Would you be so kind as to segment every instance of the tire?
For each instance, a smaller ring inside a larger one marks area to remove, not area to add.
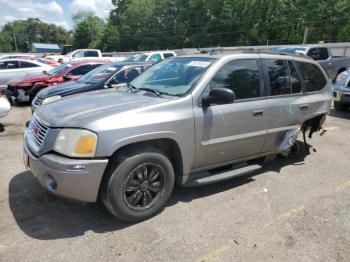
[[[135,151],[130,153],[126,156],[112,159],[110,164],[106,171],[102,182],[101,195],[101,199],[108,210],[119,219],[126,222],[138,222],[149,218],[159,213],[164,207],[172,192],[174,184],[174,169],[169,159],[161,152],[154,149],[147,149],[142,151]]]
[[[348,105],[340,103],[341,102],[335,101],[334,102],[334,107],[336,111],[346,111],[349,107]]]

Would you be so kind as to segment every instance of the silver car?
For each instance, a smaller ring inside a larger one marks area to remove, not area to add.
[[[338,111],[344,111],[349,109],[350,105],[350,70],[347,70],[338,75],[338,76],[335,82],[334,87],[333,97],[334,101],[334,108]]]
[[[6,89],[7,83],[10,80],[18,77],[22,77],[30,74],[43,72],[43,71],[52,69],[53,67],[35,60],[15,59],[2,59],[4,60],[0,60],[0,91]]]
[[[169,58],[150,68],[124,88],[105,90],[76,95],[39,107],[33,116],[24,137],[24,149],[26,164],[44,188],[56,195],[86,202],[96,202],[99,195],[108,210],[123,221],[139,221],[149,218],[162,210],[170,196],[175,182],[184,186],[198,186],[223,180],[256,171],[262,166],[264,157],[277,154],[288,154],[300,132],[310,131],[309,136],[320,129],[331,105],[331,83],[322,67],[311,59],[269,54],[248,54],[222,55],[212,54]]]

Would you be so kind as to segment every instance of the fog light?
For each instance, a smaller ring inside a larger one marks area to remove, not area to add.
[[[47,175],[46,183],[48,188],[52,190],[56,190],[57,188],[57,183],[55,179],[50,175]]]

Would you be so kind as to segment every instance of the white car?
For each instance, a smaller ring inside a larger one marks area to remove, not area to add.
[[[149,52],[138,54],[127,59],[124,61],[131,62],[153,62],[157,63],[167,58],[177,56],[175,52],[171,51],[159,51],[155,52]]]
[[[7,116],[11,108],[9,101],[3,96],[2,97],[0,92],[0,118],[3,117]]]
[[[35,60],[17,59],[3,59],[5,60],[0,60],[0,91],[5,89],[8,81],[15,78],[24,76],[35,73],[41,73],[41,72],[50,70],[54,67],[51,66]]]

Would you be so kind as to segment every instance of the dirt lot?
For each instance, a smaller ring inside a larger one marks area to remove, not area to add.
[[[337,114],[333,111],[327,121],[327,132],[321,137],[318,132],[310,142],[313,147],[310,155],[302,153],[291,159],[278,159],[267,163],[263,170],[249,177],[245,177],[195,189],[176,188],[169,204],[161,214],[147,221],[137,224],[124,224],[115,219],[101,207],[95,204],[83,205],[68,202],[53,196],[45,192],[22,164],[22,135],[25,123],[30,117],[29,107],[17,107],[12,110],[9,116],[0,120],[0,209],[0,261],[198,261],[350,261],[350,113]]]

